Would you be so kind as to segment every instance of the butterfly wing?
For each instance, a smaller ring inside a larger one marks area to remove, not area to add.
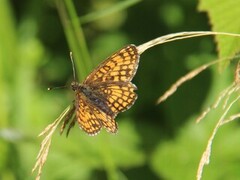
[[[135,85],[130,82],[115,82],[110,84],[108,83],[101,83],[95,84],[93,88],[98,92],[99,92],[102,94],[98,96],[102,98],[108,107],[114,115],[112,116],[114,117],[120,112],[122,112],[130,108],[134,103],[137,98],[137,94],[133,91],[137,89]]]
[[[101,130],[102,126],[106,128],[108,132],[115,133],[117,132],[117,125],[113,118],[102,111],[95,106],[90,103],[79,91],[77,94],[76,92],[76,99],[75,103],[76,109],[76,117],[79,125],[81,129],[83,129],[87,134],[92,135],[96,135]]]
[[[102,63],[87,77],[83,83],[84,84],[92,85],[93,84],[104,82],[117,82],[121,81],[122,82],[126,82],[131,81],[137,70],[139,62],[139,56],[138,51],[135,45],[129,45],[124,48],[119,51],[118,51],[108,58]]]

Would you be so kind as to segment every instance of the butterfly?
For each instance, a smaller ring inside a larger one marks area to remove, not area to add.
[[[137,49],[136,45],[129,45],[116,52],[109,57],[104,61],[87,76],[83,83],[79,83],[75,80],[71,83],[71,87],[75,94],[75,98],[73,106],[65,118],[65,119],[61,128],[62,133],[66,125],[75,112],[73,119],[69,126],[67,133],[67,136],[70,130],[74,125],[77,120],[79,127],[89,135],[94,135],[98,134],[103,126],[109,133],[116,133],[118,130],[118,126],[115,119],[118,113],[122,112],[130,108],[134,103],[137,98],[137,94],[133,91],[137,90],[137,88],[131,81],[135,74],[137,70],[140,56]],[[74,75],[75,74],[74,65],[73,66]]]

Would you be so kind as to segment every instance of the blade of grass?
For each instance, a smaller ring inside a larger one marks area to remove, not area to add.
[[[13,113],[16,113],[16,109],[13,108],[15,101],[16,103],[16,98],[15,78],[17,73],[16,71],[19,62],[17,57],[19,53],[18,54],[18,49],[16,41],[17,35],[16,28],[14,22],[15,20],[11,8],[11,2],[7,0],[2,0],[0,7],[0,24],[2,25],[0,29],[0,88],[0,105],[1,107],[0,112],[1,116],[0,125],[1,130],[0,145],[1,152],[0,157],[0,164],[1,178],[8,177],[16,177],[18,174],[19,168],[10,165],[11,160],[9,159],[14,159],[14,163],[20,165],[19,156],[18,151],[13,151],[16,153],[11,153],[13,149],[16,149],[16,144],[9,143],[10,139],[3,139],[4,133],[4,129],[7,130],[6,127],[10,127],[14,125],[13,117]]]
[[[0,100],[1,110],[0,108],[1,119],[0,126],[4,127],[8,124],[10,109],[13,108],[5,105],[7,104],[13,100],[14,100],[10,94],[16,91],[12,89],[12,88],[9,82],[14,83],[14,78],[17,66],[13,66],[13,64],[18,65],[18,60],[19,59],[15,58],[17,53],[16,40],[16,34],[14,25],[14,21],[10,7],[9,1],[3,1],[1,2],[0,11],[0,22],[3,26],[4,23],[4,28],[0,28],[0,35],[1,39],[0,44],[0,94]]]
[[[112,14],[123,10],[129,7],[134,5],[139,2],[141,1],[139,0],[124,0],[126,1],[122,1],[117,3],[113,6],[106,9],[98,10],[100,11],[95,11],[92,13],[90,13],[81,17],[80,16],[80,20],[82,24],[91,22],[105,17],[106,16],[108,16]]]
[[[75,61],[77,73],[79,80],[82,81],[91,71],[93,67],[93,64],[89,55],[85,39],[81,25],[73,4],[73,2],[68,0],[63,1],[59,0],[56,0],[56,4],[59,14],[61,20],[64,28],[64,30],[68,43],[73,54],[76,59]]]

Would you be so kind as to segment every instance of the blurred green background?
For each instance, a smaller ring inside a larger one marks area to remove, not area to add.
[[[75,58],[80,81],[98,64],[114,52],[128,44],[134,44],[139,45],[157,37],[167,34],[184,31],[210,30],[209,21],[206,14],[197,10],[198,2],[190,0],[171,1],[161,0],[138,1],[134,0],[126,1],[107,0],[99,1],[14,1],[0,0],[0,139],[0,179],[6,180],[23,179],[34,179],[35,174],[31,174],[31,170],[35,162],[42,138],[37,138],[38,134],[49,124],[55,120],[58,116],[74,100],[74,94],[69,85],[73,78],[69,52],[73,51]],[[212,37],[202,37],[182,41],[174,42],[154,47],[142,54],[138,71],[133,81],[138,87],[138,98],[134,106],[129,110],[118,115],[116,119],[119,125],[119,132],[115,135],[109,134],[103,129],[99,135],[90,138],[75,125],[68,138],[55,132],[48,159],[43,169],[42,179],[186,179],[195,179],[199,161],[215,124],[222,110],[215,110],[201,124],[195,124],[195,119],[202,109],[214,101],[220,91],[233,82],[233,66],[228,66],[221,75],[216,67],[210,68],[180,88],[170,99],[159,105],[155,104],[158,97],[163,94],[172,83],[192,69],[217,58],[216,48]],[[203,179],[236,179],[240,177],[240,129],[238,123],[232,123],[221,128],[214,141],[210,165],[206,166],[204,170]],[[48,87],[62,86],[66,83],[69,87],[61,90],[47,91]],[[72,18],[73,26],[66,17]],[[237,111],[238,107],[233,107],[232,112]]]

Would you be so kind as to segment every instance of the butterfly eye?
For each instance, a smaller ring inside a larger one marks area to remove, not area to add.
[[[71,87],[73,91],[76,91],[78,89],[79,85],[77,82],[73,81],[71,84]]]

